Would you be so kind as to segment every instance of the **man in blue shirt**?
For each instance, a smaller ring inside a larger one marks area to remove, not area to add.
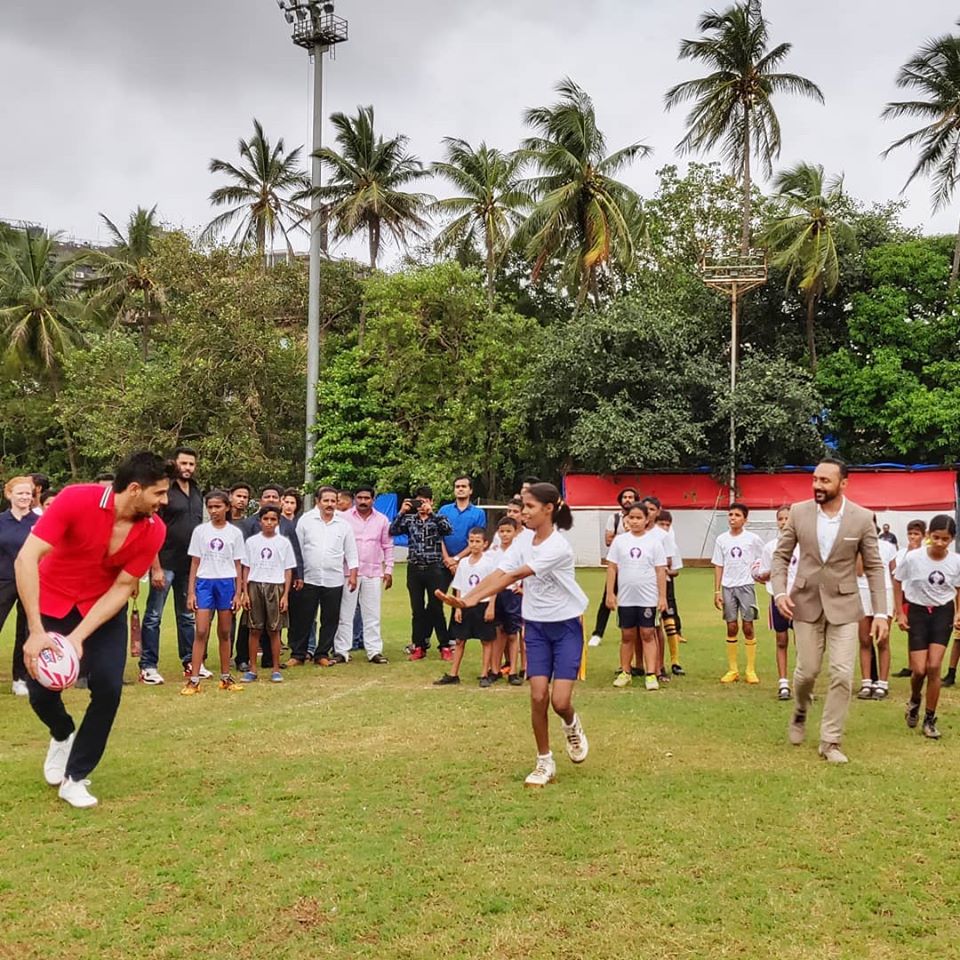
[[[475,527],[486,528],[487,520],[483,509],[470,503],[473,491],[471,478],[465,475],[461,475],[454,479],[454,502],[445,505],[438,510],[438,515],[446,518],[450,524],[452,532],[443,538],[443,560],[451,576],[455,573],[459,559],[467,554],[468,532]]]

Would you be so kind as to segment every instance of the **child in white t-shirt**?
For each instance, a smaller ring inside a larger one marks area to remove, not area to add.
[[[745,530],[749,511],[744,503],[732,503],[728,510],[729,531],[717,537],[712,559],[715,571],[715,585],[714,604],[722,612],[726,627],[726,641],[728,669],[721,679],[722,684],[736,682],[740,679],[737,650],[739,628],[741,621],[746,651],[747,667],[745,677],[747,683],[754,684],[760,683],[756,671],[756,640],[754,622],[758,614],[753,573],[755,562],[760,559],[764,544],[757,535]]]
[[[479,685],[485,689],[500,679],[499,664],[494,665],[493,650],[496,629],[494,624],[496,594],[484,598],[481,605],[463,609],[455,609],[450,628],[450,635],[455,643],[450,671],[437,680],[434,685],[459,685],[460,679],[459,672],[468,639],[479,639],[482,645],[482,667]],[[467,546],[468,554],[460,560],[450,588],[458,597],[468,593],[496,568],[496,557],[485,553],[488,542],[484,527],[473,527],[468,533]]]
[[[573,548],[559,532],[572,526],[572,512],[554,485],[547,483],[533,483],[523,494],[523,514],[525,526],[534,534],[531,538],[518,537],[500,561],[497,568],[462,598],[438,594],[450,606],[465,608],[474,607],[517,581],[524,580],[522,606],[526,643],[526,668],[531,694],[531,718],[538,753],[536,765],[525,781],[525,786],[542,787],[556,780],[556,767],[549,743],[548,712],[550,706],[560,716],[568,755],[575,764],[587,759],[589,746],[579,717],[572,704],[573,686],[579,676],[584,647],[582,618],[587,605],[587,597],[575,579]]]
[[[864,615],[859,624],[860,661],[862,681],[856,698],[882,700],[888,697],[891,654],[889,635],[874,644],[872,626],[874,613],[868,580],[863,571],[862,557],[857,557],[857,583]],[[892,580],[892,571],[896,565],[897,549],[894,544],[878,537],[878,549],[883,566],[887,614],[891,619],[895,616]],[[876,516],[873,521],[876,527]]]
[[[180,692],[185,696],[200,693],[200,670],[205,656],[214,613],[217,617],[217,630],[220,664],[219,689],[238,693],[243,689],[230,674],[229,667],[232,643],[233,613],[239,608],[240,594],[241,561],[244,555],[244,541],[240,530],[226,521],[230,498],[224,491],[214,490],[207,494],[205,502],[210,521],[194,528],[188,549],[191,560],[187,592],[187,608],[195,613],[195,637],[192,654],[191,675]]]
[[[895,601],[898,612],[897,620],[901,630],[907,631],[911,672],[911,697],[907,704],[906,718],[907,726],[914,729],[918,725],[923,687],[926,681],[926,710],[922,728],[923,735],[931,739],[940,739],[936,714],[941,685],[940,668],[952,631],[960,628],[960,557],[950,549],[956,534],[956,523],[951,517],[941,514],[930,520],[927,547],[907,552],[893,573]]]
[[[515,686],[522,686],[523,681],[519,675],[520,640],[522,629],[522,589],[519,581],[497,594],[495,601],[495,613],[494,622],[497,634],[494,643],[493,657],[495,665],[499,665],[506,653],[508,683]],[[498,547],[491,546],[488,555],[497,563],[510,548],[522,531],[522,526],[512,517],[506,516],[500,519],[497,530]]]
[[[631,663],[635,654],[638,662],[643,664],[646,690],[659,690],[656,621],[657,613],[667,609],[666,581],[667,577],[667,558],[660,538],[647,529],[647,512],[641,503],[630,507],[624,519],[627,532],[618,535],[611,544],[607,557],[606,602],[608,609],[618,611],[618,620],[621,631],[620,671],[614,681],[615,687],[625,687],[632,683]]]
[[[248,683],[257,681],[256,662],[262,633],[266,632],[269,638],[274,667],[271,677],[271,682],[282,682],[283,678],[277,666],[280,662],[280,633],[287,625],[288,600],[293,571],[298,564],[290,541],[278,532],[281,514],[279,507],[265,506],[259,512],[261,532],[246,539],[242,581],[243,603],[249,618],[249,669],[241,678],[241,682]]]

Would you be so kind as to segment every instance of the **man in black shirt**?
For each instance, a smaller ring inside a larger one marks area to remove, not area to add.
[[[443,604],[435,597],[435,590],[447,590],[450,579],[443,561],[443,537],[450,535],[453,529],[446,517],[434,514],[432,488],[423,485],[415,492],[415,500],[405,499],[389,529],[390,536],[406,535],[408,539],[407,585],[412,613],[412,641],[409,649],[411,661],[425,658],[431,634],[435,631],[442,659],[452,659],[448,627],[444,614]]]
[[[142,628],[142,651],[139,665],[141,682],[152,685],[162,684],[164,680],[158,670],[161,616],[172,586],[177,624],[178,653],[181,662],[186,669],[190,663],[194,638],[194,614],[188,610],[186,600],[190,561],[187,551],[194,528],[203,521],[203,500],[201,492],[193,478],[196,468],[197,456],[195,450],[180,446],[174,453],[175,479],[170,485],[167,504],[157,512],[166,525],[166,539],[150,570],[150,591],[145,610]],[[201,676],[211,676],[203,666]]]

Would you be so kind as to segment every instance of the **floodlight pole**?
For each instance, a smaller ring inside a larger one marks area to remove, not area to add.
[[[293,28],[292,41],[306,50],[313,60],[311,179],[313,191],[311,198],[307,346],[304,488],[306,506],[312,505],[314,476],[312,461],[314,457],[320,358],[320,310],[322,242],[322,203],[317,192],[321,185],[322,165],[316,154],[322,146],[323,108],[322,104],[323,58],[335,45],[348,40],[348,22],[335,16],[333,2],[316,0],[277,0],[278,6]]]

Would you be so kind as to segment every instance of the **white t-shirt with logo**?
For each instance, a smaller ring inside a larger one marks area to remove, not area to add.
[[[489,552],[482,554],[476,563],[471,562],[473,558],[468,556],[461,559],[457,565],[457,569],[450,587],[457,590],[460,597],[471,591],[485,577],[497,569],[497,560],[503,553],[499,551],[491,557]],[[490,597],[482,597],[482,601],[490,600]]]
[[[244,540],[239,528],[228,523],[223,527],[217,528],[209,521],[194,528],[188,549],[188,556],[200,558],[196,576],[203,579],[234,579],[237,575],[235,561],[244,559]]]
[[[772,560],[779,537],[775,537],[764,546],[759,560],[756,564],[756,574],[761,575],[770,575],[772,568]],[[796,545],[791,555],[787,571],[786,593],[790,595],[796,575],[799,559],[799,545]],[[771,581],[767,580],[764,584],[769,595],[773,597],[773,589]]]
[[[652,530],[638,536],[628,532],[617,536],[612,543],[608,555],[608,561],[617,565],[617,595],[619,607],[656,607],[659,599],[657,579],[657,567],[667,567],[667,557],[664,551],[661,538],[652,535]]]
[[[898,558],[899,552],[895,545],[885,540],[878,540],[878,548],[883,567],[885,588],[892,591],[892,580],[890,568],[890,563]],[[869,589],[868,579],[864,573],[857,576],[858,587]]]
[[[669,562],[671,557],[678,556],[679,552],[674,534],[672,530],[667,530],[656,525],[647,529],[645,533],[658,538]],[[682,561],[680,565],[682,568]]]
[[[574,552],[569,542],[556,529],[545,539],[535,546],[533,537],[518,537],[498,562],[499,569],[509,573],[526,566],[533,570],[534,575],[526,578],[523,585],[522,614],[525,621],[557,622],[580,617],[587,608],[588,598],[576,581],[574,570]]]
[[[896,567],[894,578],[901,582],[905,598],[912,603],[925,606],[943,606],[955,600],[957,586],[960,587],[960,556],[951,552],[942,560],[935,560],[930,557],[927,549],[920,548],[908,552]]]
[[[249,582],[284,584],[286,570],[296,568],[296,559],[290,541],[280,533],[269,537],[260,532],[248,538],[245,543],[245,557],[242,565],[251,569],[248,578]]]
[[[739,535],[734,536],[729,532],[722,533],[717,537],[712,558],[713,565],[724,567],[721,582],[723,587],[753,586],[754,582],[752,570],[755,561],[761,558],[763,548],[763,544],[758,535],[743,529]]]

